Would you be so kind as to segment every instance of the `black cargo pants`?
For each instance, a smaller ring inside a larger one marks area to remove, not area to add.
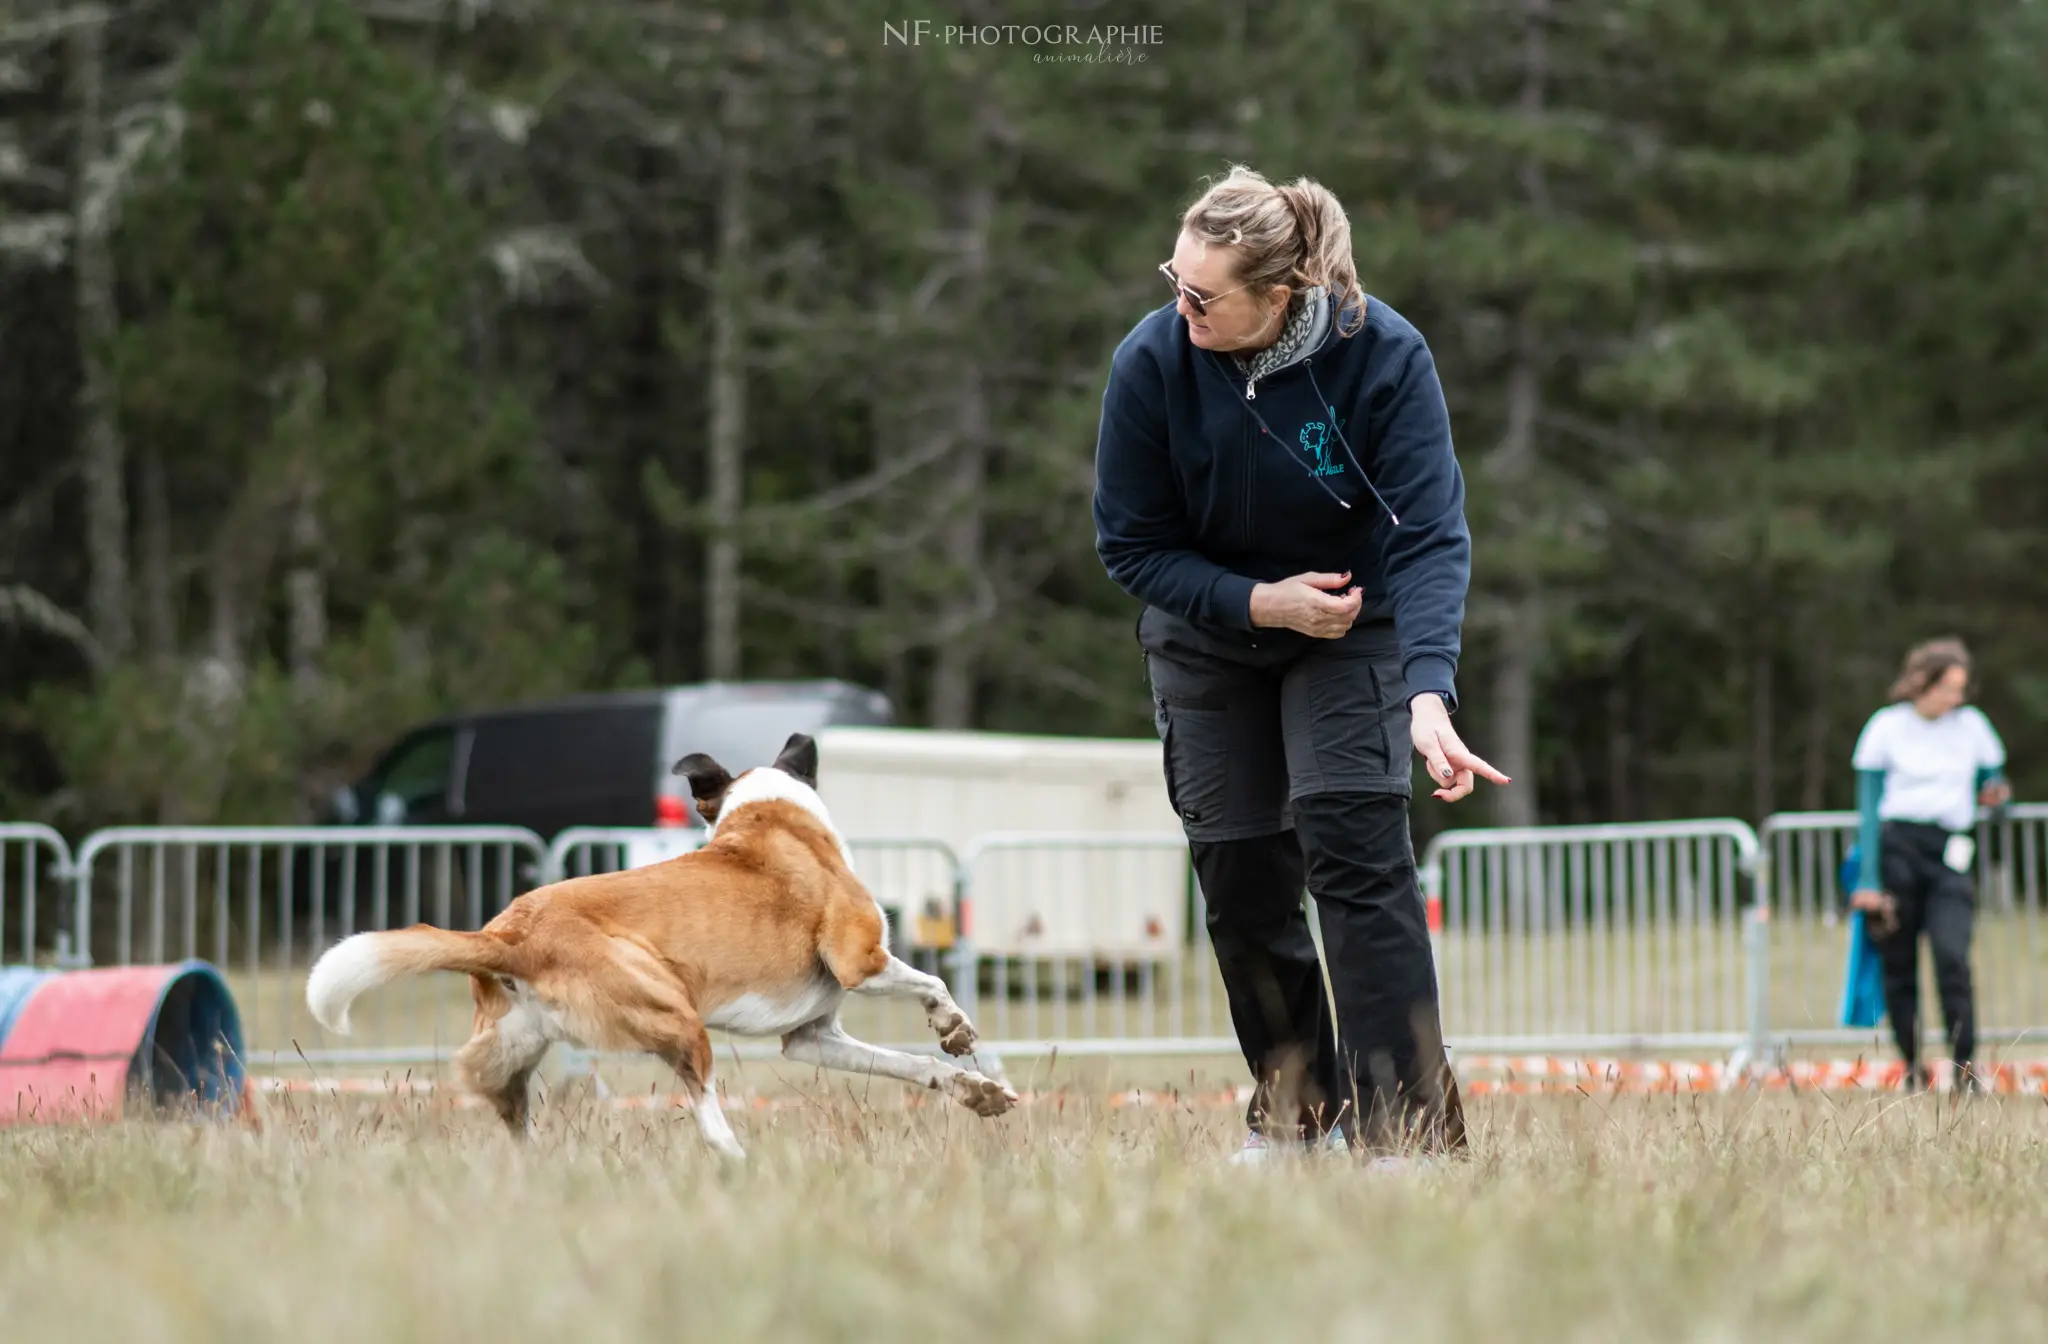
[[[1882,965],[1887,1012],[1895,1040],[1911,1076],[1917,1068],[1920,1039],[1919,944],[1923,930],[1930,945],[1940,1006],[1959,1080],[1972,1063],[1975,1041],[1973,989],[1970,960],[1975,898],[1970,876],[1947,867],[1942,854],[1951,834],[1941,826],[1890,820],[1882,828],[1883,887],[1894,899],[1899,924],[1888,936],[1871,940]]]
[[[1391,621],[1362,623],[1338,641],[1268,630],[1232,641],[1148,607],[1138,626],[1164,745],[1168,791],[1187,837],[1236,1034],[1256,1084],[1247,1123],[1272,1133],[1344,1131],[1366,1150],[1463,1148],[1463,1116],[1442,1041],[1435,970],[1409,827],[1412,746],[1398,644]],[[1315,898],[1334,997],[1333,1017],[1301,899],[1304,888]]]

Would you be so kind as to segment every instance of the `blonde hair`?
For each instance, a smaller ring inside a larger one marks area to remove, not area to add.
[[[1275,285],[1288,285],[1297,292],[1320,284],[1339,299],[1339,333],[1348,337],[1363,326],[1366,299],[1358,280],[1348,219],[1340,203],[1329,190],[1306,176],[1278,186],[1247,166],[1233,165],[1227,176],[1209,186],[1183,214],[1181,229],[1206,244],[1236,248],[1240,255],[1238,280],[1257,293]]]
[[[1953,667],[1962,667],[1968,676],[1972,666],[1970,655],[1963,641],[1956,637],[1946,637],[1926,641],[1913,647],[1906,655],[1899,674],[1890,691],[1893,701],[1914,701],[1933,686]]]

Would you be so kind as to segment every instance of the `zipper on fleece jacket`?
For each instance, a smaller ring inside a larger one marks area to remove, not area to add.
[[[1257,472],[1257,438],[1252,432],[1251,420],[1243,421],[1244,428],[1241,455],[1241,488],[1239,494],[1239,518],[1244,547],[1248,552],[1253,548],[1256,512],[1253,501]]]
[[[1314,355],[1311,355],[1274,371],[1275,376],[1297,366],[1304,371],[1317,398],[1329,416],[1331,429],[1337,436],[1348,459],[1357,470],[1361,481],[1396,528],[1400,526],[1399,517],[1381,494],[1353,450],[1337,421],[1335,411],[1321,391],[1312,369]],[[1244,405],[1264,435],[1273,439],[1277,447],[1292,460],[1294,455],[1271,429],[1254,404],[1255,394],[1250,376],[1244,376],[1247,390]],[[1353,507],[1303,460],[1300,464],[1322,491],[1347,512]],[[1228,382],[1242,376],[1233,369],[1233,359],[1210,351],[1210,356],[1222,369]],[[1249,545],[1252,526],[1249,484],[1241,508]],[[1253,475],[1248,465],[1246,479],[1248,484]],[[1246,452],[1247,463],[1252,460],[1252,452]]]
[[[1289,363],[1268,371],[1265,375],[1245,375],[1247,401],[1256,400],[1256,382],[1258,376],[1272,377],[1284,373],[1298,365],[1305,366],[1306,358]]]
[[[1361,481],[1396,528],[1401,524],[1398,516],[1379,491],[1352,449],[1337,419],[1334,409],[1322,393],[1313,373],[1313,355],[1273,372],[1284,373],[1288,368],[1300,367],[1307,376],[1318,401],[1330,417],[1330,428],[1337,436],[1348,459],[1357,470]],[[1255,395],[1250,389],[1251,379],[1247,377],[1246,409],[1265,435],[1272,438],[1282,451],[1294,456],[1269,426],[1254,404]],[[1342,508],[1348,511],[1353,507],[1306,463],[1302,462],[1302,467],[1325,493]],[[1227,378],[1237,377],[1230,370],[1230,361],[1220,356],[1213,356],[1223,364]]]

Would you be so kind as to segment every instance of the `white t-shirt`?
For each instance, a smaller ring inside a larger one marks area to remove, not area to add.
[[[1974,706],[1964,705],[1934,720],[1925,719],[1910,703],[1899,702],[1877,711],[1865,724],[1851,759],[1856,770],[1884,770],[1887,779],[1878,812],[1881,819],[1935,823],[1955,832],[1971,830],[1976,817],[1976,781],[1978,769],[2004,766],[2005,749],[1987,717]]]

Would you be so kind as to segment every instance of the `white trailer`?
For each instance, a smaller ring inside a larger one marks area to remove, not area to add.
[[[837,825],[848,838],[916,837],[942,841],[964,860],[981,849],[970,874],[968,937],[979,956],[1084,958],[1108,964],[1176,960],[1186,947],[1191,880],[1186,847],[1165,787],[1161,743],[1156,739],[1106,739],[837,725],[818,730],[820,791]],[[938,866],[879,848],[860,860],[863,878],[906,925],[899,936],[914,946],[944,946],[952,941],[950,890],[935,890]],[[988,838],[1006,833],[1057,835],[1059,842],[987,846]]]

